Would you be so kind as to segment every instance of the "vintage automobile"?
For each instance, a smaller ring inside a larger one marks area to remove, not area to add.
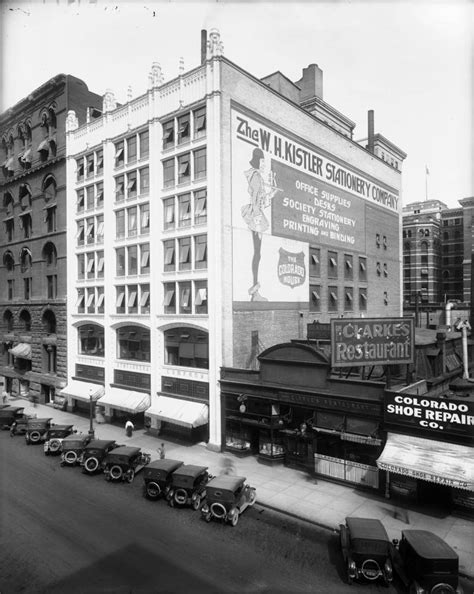
[[[102,471],[102,464],[109,452],[121,446],[113,440],[93,439],[85,448],[80,462],[83,473],[92,474],[98,471]]]
[[[171,476],[171,485],[166,498],[170,506],[177,504],[181,506],[186,505],[191,505],[194,510],[200,509],[201,502],[206,496],[206,486],[213,477],[207,472],[207,467],[194,465],[181,465]]]
[[[377,519],[353,517],[347,517],[345,525],[340,525],[340,540],[343,556],[347,570],[347,580],[349,584],[361,578],[370,581],[374,581],[381,578],[387,587],[393,579],[392,554],[393,546],[382,523]]]
[[[10,406],[6,406],[0,410],[0,427],[4,430],[8,430],[12,428],[12,424],[14,423],[18,424],[19,422],[24,421],[29,418],[24,412],[24,407]]]
[[[463,590],[459,583],[459,559],[457,553],[443,540],[435,534],[424,530],[403,530],[401,539],[398,545],[394,564],[397,572],[411,594],[462,594]]]
[[[36,444],[41,442],[45,440],[47,436],[48,430],[52,427],[51,418],[35,418],[31,419],[28,419],[25,434],[25,439],[27,444]]]
[[[246,478],[237,476],[227,475],[223,475],[214,478],[206,485],[206,500],[201,509],[202,516],[208,523],[213,518],[229,522],[234,528],[237,524],[241,513],[248,507],[253,505],[256,500],[256,490],[245,483]]]
[[[91,436],[86,434],[79,433],[75,433],[63,438],[61,446],[61,466],[69,465],[70,467],[80,463],[85,448],[91,440]]]
[[[73,425],[67,425],[53,424],[47,432],[43,446],[45,455],[55,454],[59,454],[61,450],[62,440],[75,432]]]
[[[143,452],[139,447],[127,446],[120,446],[110,451],[106,456],[102,464],[102,467],[105,475],[105,479],[109,481],[117,481],[122,480],[131,483],[137,473],[150,463],[151,459],[151,455]]]
[[[144,470],[144,496],[149,499],[156,500],[160,497],[166,497],[170,488],[172,473],[177,469],[183,465],[183,462],[177,460],[167,459],[159,459],[151,462]]]

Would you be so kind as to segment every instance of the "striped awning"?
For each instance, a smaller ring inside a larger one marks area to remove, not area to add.
[[[68,382],[67,386],[59,391],[60,395],[71,397],[73,399],[89,402],[91,397],[93,401],[97,401],[104,393],[104,387],[101,385],[89,382],[71,379]]]
[[[121,389],[113,387],[107,387],[103,396],[98,400],[98,404],[103,405],[107,405],[113,408],[126,411],[126,412],[135,413],[143,412],[150,407],[150,395],[146,393],[133,391],[126,389]]]
[[[10,349],[9,350],[10,354],[14,356],[15,357],[26,359],[31,359],[31,345],[27,343],[18,343],[17,345]]]
[[[152,406],[146,411],[146,415],[155,417],[162,421],[181,426],[186,427],[190,429],[204,425],[208,423],[208,407],[205,403],[197,402],[193,402],[177,398],[173,398],[160,395]]]

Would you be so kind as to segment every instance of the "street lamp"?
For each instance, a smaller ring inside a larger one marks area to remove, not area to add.
[[[93,417],[93,391],[91,387],[89,390],[89,405],[90,403],[89,411],[90,427],[88,432],[92,439],[93,437],[94,439]]]

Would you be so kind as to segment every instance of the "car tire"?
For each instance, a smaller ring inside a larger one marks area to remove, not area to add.
[[[71,449],[64,454],[64,458],[67,463],[70,464],[75,464],[77,461],[77,453]]]
[[[198,511],[200,507],[201,503],[201,497],[198,495],[192,502],[192,507],[194,511]]]
[[[118,465],[113,465],[110,469],[109,474],[111,479],[116,480],[117,480],[121,479],[123,475],[123,471],[121,467]]]
[[[253,506],[255,504],[256,500],[256,491],[254,490],[252,490],[251,493],[249,500],[249,506]]]
[[[232,527],[236,527],[238,523],[239,519],[239,514],[238,509],[235,514],[232,517],[230,522]]]
[[[183,505],[186,503],[187,499],[187,494],[185,490],[180,488],[176,490],[174,494],[174,498],[175,502],[179,505]]]
[[[31,431],[29,435],[29,441],[32,443],[37,443],[40,441],[41,437],[41,433],[38,431]]]
[[[93,457],[88,457],[84,463],[84,467],[87,472],[91,473],[95,472],[98,468],[99,466],[99,462],[97,458]]]
[[[135,471],[133,469],[129,469],[125,474],[126,474],[126,479],[128,483],[132,483],[134,479],[135,475]]]
[[[50,452],[54,452],[55,453],[59,451],[61,446],[61,442],[54,440],[55,441],[51,441],[49,447]]]
[[[146,485],[146,495],[148,499],[154,500],[158,499],[161,493],[161,489],[157,482],[151,482]]]

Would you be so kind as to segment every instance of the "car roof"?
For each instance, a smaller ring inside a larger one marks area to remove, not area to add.
[[[52,421],[52,418],[38,418],[34,417],[28,419],[28,423],[34,424],[35,423],[43,424]]]
[[[402,534],[417,553],[419,555],[424,558],[431,559],[437,559],[441,558],[448,559],[458,559],[457,553],[442,539],[437,535],[431,532],[423,530],[403,530]]]
[[[117,448],[116,448],[110,452],[109,451],[109,455],[118,456],[131,456],[136,454],[140,452],[140,448],[139,447],[127,446],[121,446]]]
[[[229,490],[234,491],[238,488],[245,482],[246,478],[244,477],[228,475],[222,475],[214,478],[209,482],[207,486],[212,488]]]
[[[115,440],[114,440],[95,439],[90,442],[89,443],[87,447],[91,449],[100,449],[108,447],[110,445],[115,443]]]
[[[153,461],[149,464],[147,468],[149,469],[153,468],[162,470],[167,472],[171,472],[183,465],[183,462],[181,461],[170,459],[158,459]]]
[[[8,405],[3,408],[0,410],[7,412],[15,412],[20,410],[24,410],[24,407],[15,406],[9,405]]]
[[[372,540],[389,540],[386,530],[380,520],[371,518],[346,517],[346,522],[351,534],[351,538],[356,538]]]
[[[75,441],[82,441],[88,437],[87,434],[79,433],[75,433],[65,437],[63,440],[63,444],[64,442]]]
[[[73,427],[73,425],[63,425],[55,424],[50,427],[50,430],[55,431],[53,430],[58,430],[60,431],[69,429]]]
[[[175,469],[174,475],[191,476],[195,477],[209,468],[205,466],[189,465],[183,465],[176,470]]]

